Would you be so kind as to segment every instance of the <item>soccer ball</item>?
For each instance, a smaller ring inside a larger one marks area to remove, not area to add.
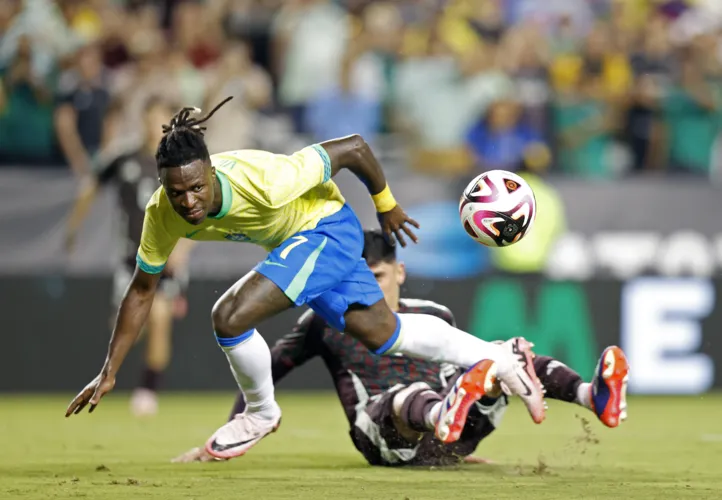
[[[530,230],[536,214],[536,203],[533,191],[527,183],[516,174],[501,170],[492,170],[479,175],[467,185],[460,200],[459,211],[462,225],[466,231],[475,241],[490,247],[504,247],[519,242]]]

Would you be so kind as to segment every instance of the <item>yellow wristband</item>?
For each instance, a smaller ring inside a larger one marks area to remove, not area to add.
[[[388,185],[386,187],[379,193],[375,195],[371,195],[374,204],[378,213],[384,213],[390,211],[398,204],[394,198]]]

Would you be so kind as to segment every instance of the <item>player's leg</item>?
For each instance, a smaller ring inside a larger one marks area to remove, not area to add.
[[[206,444],[207,452],[218,458],[230,458],[241,455],[278,427],[281,413],[275,399],[271,368],[271,355],[268,345],[253,326],[291,307],[292,303],[275,283],[257,271],[252,271],[237,282],[216,302],[212,312],[212,322],[218,344],[225,353],[237,384],[246,397],[246,411],[224,425],[213,434]]]
[[[540,423],[544,418],[545,410],[541,385],[531,365],[525,368],[502,346],[482,340],[452,326],[436,316],[420,314],[394,314],[383,299],[367,306],[347,287],[340,287],[339,291],[351,302],[344,316],[345,331],[352,335],[376,353],[381,355],[399,352],[414,357],[440,363],[448,363],[467,368],[471,367],[483,360],[492,360],[496,366],[497,377],[506,383],[512,392],[523,400],[535,422]],[[353,277],[357,282],[362,281],[375,284],[373,276],[364,262],[359,262],[357,271]],[[526,356],[531,358],[530,346],[524,346]]]
[[[161,377],[168,365],[170,359],[171,345],[171,337],[173,321],[173,300],[163,293],[158,293],[154,299],[148,319],[145,338],[145,366],[141,378],[141,383],[134,391],[131,397],[131,411],[137,416],[144,416],[156,414],[158,409],[157,393]]]
[[[444,465],[456,463],[471,456],[481,440],[488,436],[498,425],[507,405],[507,398],[502,395],[498,384],[494,384],[496,392],[490,391],[477,399],[465,413],[462,424],[463,430],[451,444],[446,444],[438,438],[440,417],[443,418],[443,410],[452,401],[459,398],[458,389],[468,384],[468,373],[460,373],[442,393],[438,393],[423,383],[415,383],[395,392],[393,402],[393,422],[398,433],[410,442],[416,444],[417,452],[410,463],[417,465]],[[474,463],[487,463],[490,461],[472,456],[468,461]]]
[[[550,357],[544,356],[537,356],[534,360],[534,366],[546,390],[546,396],[550,398],[577,404],[594,412],[602,423],[609,427],[617,427],[627,416],[626,391],[629,373],[629,366],[624,352],[618,346],[610,346],[605,349],[600,358],[591,383],[585,383],[579,374],[561,362]]]
[[[219,343],[226,353],[235,377],[245,396],[246,410],[219,429],[207,443],[207,450],[218,458],[231,458],[240,455],[277,426],[280,420],[280,412],[274,400],[269,348],[254,328],[256,324],[290,307],[304,304],[336,285],[342,277],[350,272],[361,255],[360,246],[356,254],[349,250],[338,237],[343,231],[342,222],[349,208],[322,220],[315,229],[299,233],[269,253],[266,259],[222,296],[213,309],[213,323]],[[262,431],[254,432],[262,426],[255,421],[260,417],[273,424],[264,426]],[[255,437],[248,437],[250,429]]]
[[[440,404],[442,397],[432,390],[429,385],[423,382],[418,382],[405,386],[397,386],[367,401],[357,412],[351,431],[351,436],[355,446],[371,466],[396,466],[416,464],[416,452],[423,437],[433,429],[438,412],[434,414],[432,407]],[[416,400],[413,411],[408,411],[406,402]]]
[[[245,393],[248,412],[275,415],[277,409],[274,398],[270,366],[270,351],[266,343],[254,327],[259,323],[289,308],[292,304],[275,283],[259,273],[252,271],[237,282],[216,302],[212,312],[212,321],[217,340],[226,355],[235,378],[240,388]]]

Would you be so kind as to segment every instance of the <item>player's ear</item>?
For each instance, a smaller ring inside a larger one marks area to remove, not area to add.
[[[397,283],[399,286],[403,285],[406,279],[406,275],[405,264],[402,262],[397,262],[396,265],[397,269],[396,270],[396,277]]]

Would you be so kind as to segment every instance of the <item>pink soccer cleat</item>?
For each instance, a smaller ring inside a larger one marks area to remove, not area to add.
[[[545,418],[546,404],[544,400],[544,389],[536,374],[533,361],[534,355],[532,351],[533,344],[521,337],[515,337],[501,344],[508,350],[511,361],[511,369],[503,372],[499,369],[498,376],[506,393],[520,397],[526,406],[534,422],[540,424]]]
[[[205,448],[208,453],[214,457],[221,459],[229,459],[243,455],[270,433],[275,432],[280,425],[281,415],[279,410],[278,417],[270,419],[263,418],[256,414],[247,412],[235,415],[235,417],[217,430],[208,441]]]

